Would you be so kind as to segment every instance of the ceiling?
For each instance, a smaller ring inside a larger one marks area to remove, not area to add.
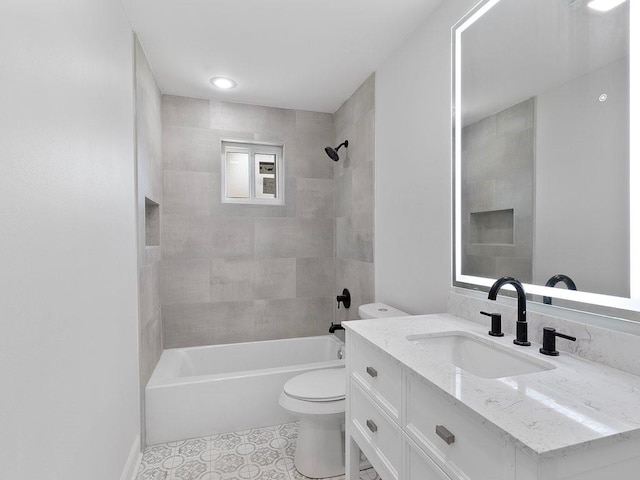
[[[408,38],[408,37],[443,0],[122,0],[133,29],[139,37],[162,93],[200,98],[207,98],[262,105],[333,113],[382,62]],[[220,91],[210,86],[209,79],[214,76],[227,76],[238,82],[238,87],[228,91]]]

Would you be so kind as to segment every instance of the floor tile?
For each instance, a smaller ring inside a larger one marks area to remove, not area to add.
[[[310,480],[295,469],[294,460],[298,426],[296,422],[221,434],[151,446],[145,449],[136,480]],[[381,480],[373,468],[361,471],[359,480]],[[345,480],[343,475],[326,480]]]

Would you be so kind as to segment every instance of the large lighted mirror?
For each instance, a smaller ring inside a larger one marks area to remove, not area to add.
[[[637,310],[639,293],[634,271],[638,254],[631,239],[633,234],[634,189],[640,189],[630,157],[630,28],[631,1],[579,0],[491,0],[480,3],[454,27],[454,117],[453,154],[455,178],[454,221],[454,284],[474,288],[490,286],[496,278],[506,275],[517,277],[537,300],[555,304],[571,301]]]

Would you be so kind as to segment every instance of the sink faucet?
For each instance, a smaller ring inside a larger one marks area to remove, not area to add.
[[[526,297],[524,289],[520,281],[512,277],[505,276],[497,280],[492,286],[489,292],[488,297],[489,300],[496,300],[498,292],[505,284],[509,284],[513,285],[517,293],[517,300],[518,316],[516,326],[516,338],[513,342],[518,345],[525,346],[530,346],[531,344],[527,338],[526,305]]]

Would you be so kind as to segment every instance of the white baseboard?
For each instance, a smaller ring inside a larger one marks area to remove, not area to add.
[[[141,439],[140,435],[136,435],[126,463],[121,476],[119,480],[135,480],[136,478],[140,463],[142,459],[141,446]]]

